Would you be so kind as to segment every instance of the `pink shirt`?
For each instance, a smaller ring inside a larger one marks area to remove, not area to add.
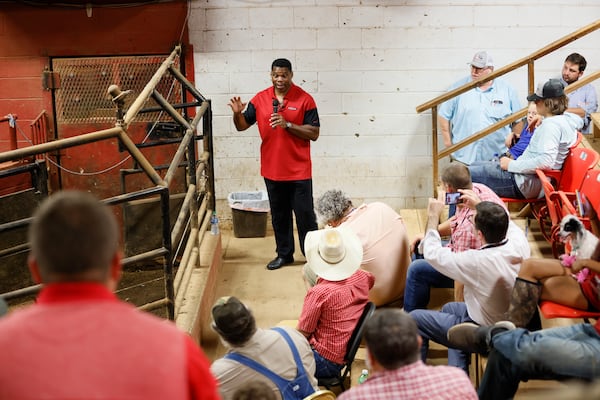
[[[341,281],[330,281],[319,278],[316,285],[307,292],[298,324],[298,329],[304,332],[310,333],[309,342],[316,351],[325,358],[335,363],[343,364],[346,351],[347,344],[368,299],[369,291],[374,283],[374,277],[368,272],[359,269],[350,277]]]
[[[363,260],[360,267],[374,275],[375,283],[369,294],[369,298],[377,307],[403,298],[406,279],[406,273],[410,260],[410,246],[406,229],[401,216],[386,204],[379,202],[374,202],[367,204],[363,204],[350,213],[341,225],[350,229],[358,235],[363,247]]]
[[[423,399],[478,399],[477,395],[469,378],[461,369],[451,366],[427,366],[421,360],[394,370],[389,370],[375,374],[368,378],[366,382],[342,393],[338,396],[338,400],[374,400]]]
[[[455,252],[459,252],[471,249],[477,249],[481,247],[482,243],[475,234],[473,230],[474,227],[471,216],[476,212],[467,207],[458,207],[452,224],[451,242],[447,245]],[[485,185],[478,183],[473,183],[472,191],[478,195],[481,201],[490,201],[498,204],[502,206],[506,209],[506,205],[495,192]]]

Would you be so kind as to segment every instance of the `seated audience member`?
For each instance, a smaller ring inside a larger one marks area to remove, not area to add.
[[[596,89],[592,83],[588,83],[570,92],[568,96],[568,107],[567,111],[571,112],[581,117],[583,121],[582,133],[587,134],[591,133],[591,114],[597,111],[598,105]],[[577,82],[584,73],[587,65],[587,61],[581,54],[575,53],[571,53],[566,58],[563,65],[560,78],[562,83],[566,87]]]
[[[519,328],[515,329],[515,325],[529,318],[526,314],[531,312],[531,307],[536,307],[540,288],[536,283],[517,279],[508,316],[509,321],[502,321],[490,326],[479,326],[467,323],[457,325],[448,330],[448,341],[451,345],[466,351],[489,354],[487,365],[479,390],[480,399],[505,399],[512,398],[518,389],[519,383],[530,379],[562,380],[577,378],[588,380],[600,378],[600,369],[597,364],[600,357],[600,319],[594,324],[578,324],[532,332]],[[558,273],[544,281],[544,287],[552,287],[562,299],[561,303],[577,308],[598,310],[598,280],[594,279],[578,284],[568,271],[563,269],[559,275],[560,267],[553,262],[559,260],[529,260],[523,263],[522,270],[527,271],[533,263],[540,269],[547,268]],[[597,245],[591,259],[577,260],[572,265],[573,272],[578,272],[587,267],[595,275],[600,272],[600,245]]]
[[[359,238],[349,228],[339,227],[308,232],[305,241],[306,258],[310,268],[318,277],[316,284],[306,293],[297,329],[307,337],[312,347],[316,363],[316,378],[338,377],[343,365],[347,344],[368,300],[369,290],[373,287],[374,279],[370,273],[360,269],[363,251]]]
[[[410,262],[410,250],[407,232],[401,216],[386,204],[379,202],[374,202],[354,207],[351,200],[340,190],[328,190],[317,201],[316,207],[317,215],[321,222],[332,227],[342,226],[351,230],[359,237],[363,248],[362,269],[371,273],[375,279],[375,283],[369,294],[369,298],[376,306],[380,306],[400,301],[400,307],[403,300],[407,269]],[[305,278],[311,287],[315,284],[316,276],[310,269],[305,268]]]
[[[503,319],[508,308],[511,291],[522,261],[530,256],[530,249],[526,238],[522,230],[510,221],[506,209],[499,205],[491,202],[481,202],[474,196],[463,194],[465,205],[475,209],[474,221],[475,231],[483,245],[479,248],[456,253],[443,246],[436,228],[440,213],[444,207],[443,203],[435,199],[429,199],[427,233],[420,245],[426,258],[436,270],[464,284],[464,302],[453,302],[445,304],[440,311],[414,309],[410,314],[415,320],[423,341],[422,352],[422,360],[426,361],[429,339],[448,347],[448,364],[459,367],[468,372],[468,354],[450,347],[446,336],[449,328],[466,321],[482,324],[491,324]]]
[[[265,382],[261,381],[254,381],[256,382],[251,382],[237,390],[233,395],[232,400],[277,400],[277,398],[272,390]]]
[[[519,327],[526,327],[536,311],[539,300],[546,300],[583,310],[589,310],[600,311],[600,300],[598,295],[600,291],[600,262],[594,260],[600,260],[600,248],[597,247],[590,259],[576,259],[570,267],[565,266],[564,261],[553,259],[530,259],[523,262],[521,269],[515,281],[511,297],[509,310],[506,318]]]
[[[266,384],[279,400],[283,397],[277,383],[268,377],[250,366],[243,363],[245,359],[239,360],[238,357],[249,359],[265,367],[286,381],[294,380],[299,373],[304,373],[306,378],[305,383],[309,390],[301,398],[315,391],[317,387],[317,381],[314,376],[315,370],[315,362],[311,347],[305,337],[293,328],[280,328],[288,335],[300,358],[302,364],[298,367],[292,350],[286,339],[280,331],[257,328],[254,316],[248,308],[237,298],[228,296],[218,299],[212,309],[213,322],[213,328],[223,340],[228,350],[227,354],[222,358],[214,361],[211,367],[211,371],[218,381],[220,394],[224,400],[232,399],[235,392],[253,382],[261,382]]]
[[[518,137],[511,132],[506,140],[506,144],[509,149],[503,156],[516,160],[521,156],[529,144],[536,127],[532,123],[537,115],[537,108],[535,102],[532,101],[529,103],[525,126]]]
[[[577,141],[577,132],[582,126],[582,119],[577,115],[564,112],[567,108],[568,100],[561,82],[555,79],[551,79],[538,87],[537,91],[526,98],[530,101],[534,101],[536,105],[538,114],[543,118],[529,144],[521,156],[515,160],[502,156],[499,161],[480,162],[474,163],[469,167],[473,181],[485,184],[502,197],[521,199],[536,198],[542,196],[541,183],[536,174],[535,169],[561,169],[570,147]]]
[[[417,257],[410,265],[408,269],[404,297],[404,309],[407,313],[413,310],[426,308],[430,298],[430,291],[431,287],[440,288],[451,288],[456,284],[452,279],[432,267],[428,260]],[[440,236],[451,236],[447,248],[454,252],[460,252],[470,249],[479,249],[482,244],[478,236],[474,232],[474,227],[472,217],[475,211],[468,207],[459,198],[458,211],[454,216],[436,227]],[[466,191],[470,191],[482,201],[491,201],[505,207],[501,199],[490,189],[483,184],[472,183],[469,169],[461,163],[452,163],[442,171],[441,180],[446,193],[458,193]],[[422,235],[416,238],[415,243],[421,241]]]
[[[449,366],[427,366],[420,359],[419,352],[421,341],[415,322],[407,313],[398,309],[383,309],[377,311],[366,323],[364,337],[366,344],[366,362],[371,373],[367,381],[344,392],[339,396],[339,400],[367,400],[428,399],[442,398],[453,399],[477,399],[476,393],[468,377],[460,369]]]
[[[34,215],[29,231],[30,252],[28,262],[33,280],[44,284],[35,304],[14,311],[0,320],[0,398],[5,399],[199,399],[219,399],[216,383],[209,369],[208,361],[190,337],[176,328],[173,323],[155,317],[119,300],[113,293],[121,276],[121,255],[119,249],[119,228],[111,210],[90,194],[85,192],[61,191],[44,201]]]

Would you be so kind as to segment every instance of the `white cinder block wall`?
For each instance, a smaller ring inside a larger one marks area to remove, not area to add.
[[[314,96],[319,110],[321,125],[321,137],[312,144],[314,197],[331,188],[340,188],[358,202],[378,200],[386,202],[396,209],[424,207],[432,194],[431,113],[416,114],[415,107],[444,92],[451,83],[470,72],[467,65],[475,51],[486,48],[493,54],[497,67],[507,65],[600,18],[600,0],[469,1],[465,0],[279,0],[192,0],[188,25],[195,54],[196,87],[212,101],[214,113],[216,193],[220,215],[228,217],[227,194],[236,191],[263,190],[264,184],[259,172],[259,138],[256,126],[239,133],[235,130],[227,104],[230,97],[237,94],[246,102],[257,92],[271,84],[269,75],[271,60],[281,57],[290,58],[294,69],[294,81]],[[582,53],[588,61],[588,72],[600,70],[600,34],[599,30],[536,63],[536,81],[559,74],[565,56],[574,50]],[[505,76],[515,86],[526,106],[526,69]]]

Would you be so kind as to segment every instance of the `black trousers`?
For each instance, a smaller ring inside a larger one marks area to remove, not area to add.
[[[293,212],[295,216],[300,246],[303,255],[304,253],[304,240],[307,232],[318,229],[314,210],[312,186],[312,179],[292,181],[275,181],[265,178],[265,183],[268,194],[271,211],[272,222],[276,243],[276,252],[279,257],[289,258],[293,256],[295,249],[293,231]]]

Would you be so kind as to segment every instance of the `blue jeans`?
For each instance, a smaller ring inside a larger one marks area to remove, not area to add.
[[[472,181],[486,185],[496,193],[500,197],[523,199],[523,195],[517,186],[514,178],[513,173],[501,169],[498,161],[481,161],[473,163],[469,167]]]
[[[417,323],[418,331],[423,340],[421,351],[421,356],[424,363],[426,361],[429,344],[429,339],[435,342],[448,347],[448,365],[456,366],[464,370],[468,375],[469,353],[451,348],[450,344],[447,339],[447,331],[453,326],[465,322],[474,322],[468,315],[466,304],[463,302],[451,302],[444,305],[441,311],[427,310],[415,310],[409,313]]]
[[[413,260],[409,266],[407,272],[407,276],[404,295],[404,300],[403,307],[405,312],[410,312],[416,309],[426,309],[430,299],[430,287],[445,288],[452,288],[454,285],[454,281],[433,268],[429,262],[421,258]]]
[[[492,339],[493,350],[490,355],[479,389],[479,395],[481,399],[505,399],[513,397],[519,386],[519,382],[531,379],[562,379],[577,378],[589,380],[600,377],[600,336],[591,324],[578,324],[532,332],[522,329],[517,329],[495,335]]]
[[[325,358],[321,355],[313,348],[313,354],[315,359],[316,367],[314,376],[318,379],[321,378],[325,378],[338,377],[344,365],[337,364]]]

